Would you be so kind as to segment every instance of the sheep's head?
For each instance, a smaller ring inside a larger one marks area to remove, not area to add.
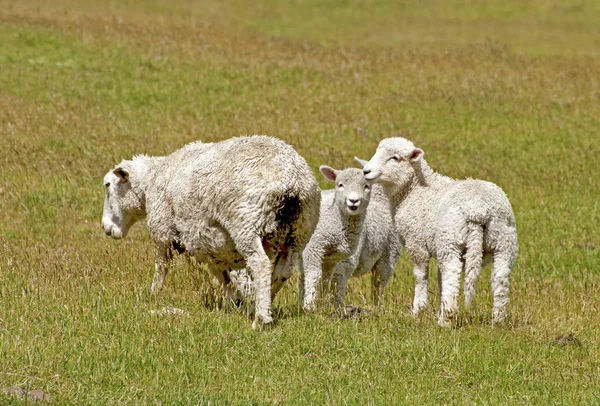
[[[106,191],[102,221],[102,227],[107,235],[117,239],[125,237],[133,224],[145,216],[144,200],[135,189],[130,178],[130,172],[133,161],[123,161],[114,169],[108,172],[104,178],[104,184]]]
[[[369,202],[371,191],[371,186],[364,176],[362,171],[357,168],[351,168],[343,170],[336,170],[330,167],[324,165],[320,167],[320,171],[326,179],[335,182],[335,202],[342,211],[350,215],[356,215],[364,213]]]
[[[425,153],[420,149],[415,147],[412,142],[400,137],[382,139],[377,149],[375,154],[370,161],[365,163],[363,170],[364,176],[368,181],[382,183],[384,187],[388,187],[401,188],[411,181],[415,173],[414,165],[419,163]]]

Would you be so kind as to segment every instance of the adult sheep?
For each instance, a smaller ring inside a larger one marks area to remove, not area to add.
[[[116,238],[124,238],[131,226],[145,217],[151,238],[155,245],[156,269],[152,288],[155,293],[161,289],[172,256],[171,249],[187,253],[206,263],[214,276],[224,284],[230,283],[229,271],[247,268],[252,276],[255,292],[255,316],[252,328],[272,323],[271,304],[276,294],[290,276],[294,267],[302,268],[302,252],[318,222],[320,199],[320,189],[306,161],[290,146],[275,138],[266,136],[250,136],[234,138],[212,144],[192,143],[166,157],[152,157],[141,155],[121,162],[104,177],[106,192],[102,225],[106,234]]]
[[[493,259],[491,282],[493,297],[492,323],[503,322],[507,315],[509,276],[518,253],[518,245],[515,218],[509,201],[502,189],[492,183],[480,180],[455,180],[434,172],[423,159],[424,152],[407,139],[397,137],[382,140],[375,154],[363,169],[366,179],[381,183],[389,196],[394,215],[395,226],[412,260],[416,284],[412,311],[415,315],[428,306],[428,264],[431,257],[436,258],[439,264],[440,293],[441,301],[438,322],[441,326],[450,326],[458,311],[458,302],[461,272],[465,267],[465,307],[469,306],[474,296],[476,282],[484,263]]]

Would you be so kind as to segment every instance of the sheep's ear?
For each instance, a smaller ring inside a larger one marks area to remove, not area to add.
[[[424,151],[419,148],[415,148],[410,155],[410,158],[409,158],[411,162],[416,162],[423,158],[424,154]]]
[[[368,161],[361,159],[357,157],[354,157],[354,158],[363,168],[368,162]]]
[[[339,171],[325,165],[321,165],[319,169],[320,169],[321,174],[328,180],[335,182],[337,176],[339,172]]]
[[[120,178],[122,182],[126,182],[128,181],[129,173],[128,171],[121,167],[119,167],[115,169],[114,168],[113,172],[116,176]]]

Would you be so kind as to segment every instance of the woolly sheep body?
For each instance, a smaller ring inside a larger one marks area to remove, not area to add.
[[[469,307],[475,292],[475,286],[483,265],[493,259],[491,281],[493,297],[492,322],[497,323],[504,321],[507,315],[509,276],[518,253],[518,245],[515,218],[509,201],[502,189],[492,183],[475,179],[457,180],[435,173],[422,158],[423,152],[407,140],[399,137],[382,140],[374,156],[364,168],[365,178],[381,183],[390,198],[396,228],[403,243],[412,260],[415,279],[415,292],[412,314],[417,314],[428,306],[428,265],[431,257],[438,261],[441,292],[441,301],[438,323],[443,326],[450,326],[458,311],[458,301],[461,271],[465,268],[465,306]]]
[[[188,252],[202,262],[206,262],[214,275],[224,284],[230,283],[229,270],[249,268],[256,293],[256,311],[253,326],[272,322],[271,301],[291,273],[294,266],[302,266],[301,254],[317,224],[320,198],[320,189],[308,165],[290,146],[275,138],[264,136],[251,136],[234,138],[212,144],[192,143],[166,157],[139,156],[130,161],[124,161],[106,175],[107,195],[103,224],[106,233],[115,237],[125,236],[129,227],[145,216],[156,253],[156,271],[152,289],[157,292],[161,287],[168,269],[171,247]]]

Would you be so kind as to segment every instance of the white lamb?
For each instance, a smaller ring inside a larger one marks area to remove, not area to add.
[[[383,298],[384,288],[392,277],[396,263],[401,255],[401,245],[395,228],[390,205],[390,201],[382,186],[378,184],[373,184],[369,203],[361,234],[359,245],[355,253],[348,259],[340,262],[334,270],[335,283],[339,288],[336,296],[338,307],[343,306],[347,282],[350,277],[359,277],[371,271],[372,285],[372,299],[375,305],[379,305]],[[355,158],[362,166],[366,165],[367,161]]]
[[[505,320],[507,313],[509,286],[509,275],[518,254],[518,245],[515,218],[509,201],[502,189],[492,183],[473,179],[455,180],[434,172],[423,159],[424,152],[405,139],[398,137],[381,140],[375,154],[363,169],[366,179],[382,184],[391,201],[396,227],[412,261],[416,284],[412,311],[415,315],[428,306],[428,265],[431,257],[436,258],[439,264],[439,272],[441,301],[438,322],[441,326],[450,326],[457,314],[461,272],[465,267],[465,307],[469,306],[474,296],[476,281],[485,263],[493,259],[491,282],[493,297],[492,323],[499,323]]]
[[[211,144],[193,143],[167,156],[161,157],[138,156],[120,163],[104,177],[106,192],[102,225],[106,234],[116,238],[123,238],[134,223],[146,217],[150,235],[155,245],[156,259],[156,271],[153,283],[153,292],[161,289],[171,258],[171,248],[187,253],[208,264],[214,276],[224,284],[230,283],[229,271],[247,268],[251,274],[255,291],[256,307],[253,328],[272,322],[271,302],[296,265],[302,269],[301,254],[317,224],[320,199],[320,190],[312,172],[305,161],[293,148],[276,138],[264,136],[251,136],[234,138]]]
[[[317,291],[325,288],[330,282],[334,269],[339,262],[349,258],[356,250],[360,242],[362,228],[370,198],[371,186],[365,179],[361,170],[357,168],[350,168],[342,171],[333,169],[327,166],[321,166],[320,170],[325,178],[336,183],[335,189],[321,191],[321,203],[319,221],[316,229],[303,253],[304,277],[303,305],[306,310],[314,310],[317,299]],[[336,295],[336,303],[339,302],[339,295],[340,287],[335,284],[331,286]],[[322,287],[318,289],[321,281]]]

